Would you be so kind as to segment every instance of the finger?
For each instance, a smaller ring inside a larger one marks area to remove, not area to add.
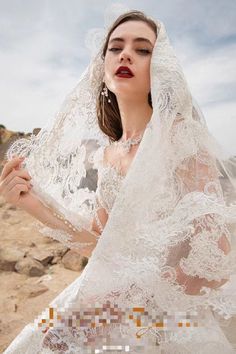
[[[12,187],[10,191],[9,189],[8,195],[11,196],[18,196],[22,193],[20,192],[28,192],[30,188],[28,188],[28,186],[24,184],[17,184],[13,186],[13,189]]]
[[[32,179],[32,178],[29,173],[26,169],[19,169],[21,170],[16,170],[12,171],[16,174],[15,175],[25,179],[28,180]]]
[[[1,193],[4,198],[8,200],[9,191],[10,193],[15,187],[19,185],[20,186],[24,185],[28,187],[27,188],[31,189],[32,188],[30,182],[26,182],[25,180],[21,179],[17,180],[14,180],[6,186],[5,187],[2,191],[2,193]]]
[[[20,163],[24,160],[24,158],[16,157],[6,163],[2,171],[1,175],[0,180],[4,180],[6,177],[13,169],[14,168],[18,167]]]
[[[30,189],[30,182],[29,182],[24,179],[17,176],[17,177],[14,178],[5,186],[4,191],[5,196],[14,186],[18,184],[22,184],[27,185]]]
[[[0,181],[0,193],[3,195],[5,195],[9,190],[12,186],[18,183],[24,183],[30,181],[31,177],[29,175],[26,170],[21,170],[17,171],[13,170],[3,181]]]
[[[9,193],[5,197],[8,202],[15,204],[19,201],[20,195],[23,192],[28,192],[29,190],[27,186],[22,184],[22,185],[17,184],[19,185],[14,186]]]
[[[26,180],[31,180],[31,177],[27,171],[28,170],[13,170],[13,171],[9,173],[7,177],[2,181],[1,186],[3,188],[9,184],[14,178],[19,177]]]

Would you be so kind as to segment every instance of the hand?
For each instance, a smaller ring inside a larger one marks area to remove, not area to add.
[[[6,202],[10,203],[15,206],[19,207],[24,208],[24,206],[29,204],[35,198],[30,192],[32,186],[30,183],[31,176],[29,174],[26,169],[20,169],[20,165],[23,161],[24,158],[16,157],[6,163],[2,171],[0,178],[0,193],[4,198]]]
[[[179,265],[174,266],[175,276],[175,283],[184,286],[184,293],[188,295],[201,295],[200,291],[203,285],[204,287],[205,285],[205,279],[201,278],[197,276],[192,276],[185,274]],[[167,271],[168,272],[162,274],[163,278],[168,280],[168,278],[172,279],[173,275]]]
[[[93,251],[96,246],[96,244],[92,245],[91,245],[78,250],[77,252],[82,256],[89,258],[91,257]]]
[[[205,286],[205,279],[201,278],[197,277],[199,276],[194,276],[186,275],[182,270],[180,266],[179,265],[175,267],[176,275],[176,282],[177,280],[178,284],[186,286],[185,287],[185,294],[190,295],[201,295],[200,291],[201,291],[202,286]]]
[[[226,283],[229,279],[223,279],[220,281],[214,281],[216,280],[208,281],[208,280],[204,278],[200,278],[199,276],[192,276],[185,274],[179,265],[178,264],[175,268],[176,276],[176,282],[181,285],[186,287],[184,291],[186,295],[203,295],[205,294],[201,292],[202,287],[206,287],[214,289],[220,287]],[[165,275],[164,273],[164,278],[168,279],[169,276],[167,272]]]

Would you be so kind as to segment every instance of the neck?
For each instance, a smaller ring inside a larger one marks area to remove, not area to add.
[[[124,140],[135,137],[140,134],[144,131],[148,122],[150,121],[152,113],[152,109],[148,103],[146,97],[144,101],[135,99],[133,102],[130,98],[126,99],[121,98],[117,98],[119,108],[121,117],[123,132],[121,139]]]

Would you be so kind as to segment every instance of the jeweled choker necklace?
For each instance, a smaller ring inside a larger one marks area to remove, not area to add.
[[[121,147],[124,151],[124,153],[128,153],[133,145],[137,145],[141,142],[143,135],[143,133],[134,138],[128,138],[127,140],[123,141],[122,140],[116,141],[113,144],[117,147]]]

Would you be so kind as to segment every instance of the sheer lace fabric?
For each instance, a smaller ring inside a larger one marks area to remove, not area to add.
[[[105,161],[104,157],[104,153],[105,147],[101,146],[95,153],[91,153],[89,160],[92,165],[97,171],[97,188],[94,194],[94,199],[93,210],[90,215],[91,221],[93,217],[93,220],[97,225],[100,234],[102,234],[105,223],[100,220],[99,212],[103,209],[103,215],[106,214],[106,221],[115,201],[115,199],[123,180],[126,176],[121,173],[120,169]],[[43,234],[57,240],[65,245],[70,248],[76,248],[80,249],[87,246],[85,244],[78,242],[73,242],[71,235],[70,235],[64,231],[56,229],[54,230],[48,227],[44,226],[40,223],[38,226],[39,231]],[[79,229],[81,230],[85,225],[82,219]],[[88,231],[92,232],[92,222],[88,227]],[[78,228],[78,220],[76,224]],[[79,215],[77,219],[81,218]]]
[[[105,161],[104,152],[105,148],[101,147],[91,159],[98,171],[98,182],[97,186],[96,195],[97,209],[95,212],[95,218],[101,232],[103,231],[103,227],[99,218],[97,210],[101,209],[102,207],[106,212],[108,216],[111,211],[117,195],[119,191],[121,185],[125,177],[117,167]]]
[[[17,154],[26,156],[25,166],[33,177],[34,190],[46,204],[62,213],[74,226],[90,230],[95,217],[100,228],[101,236],[82,275],[51,304],[63,312],[63,308],[79,308],[82,300],[102,303],[107,300],[115,301],[122,307],[141,306],[173,313],[195,311],[205,314],[205,327],[179,333],[176,329],[163,335],[159,331],[146,337],[149,344],[161,337],[160,346],[150,349],[150,353],[164,352],[199,353],[231,353],[232,349],[221,331],[217,320],[212,317],[211,311],[226,319],[236,314],[236,293],[234,277],[236,273],[235,236],[231,230],[236,221],[236,206],[227,200],[219,166],[222,162],[217,143],[208,131],[201,113],[192,97],[179,64],[162,23],[157,20],[158,36],[153,52],[150,72],[153,113],[137,152],[125,177],[121,178],[116,168],[101,166],[100,162],[104,147],[108,145],[108,140],[99,129],[96,116],[96,100],[98,89],[104,73],[104,66],[100,57],[101,51],[95,56],[74,91],[67,98],[55,121],[30,140],[19,140],[9,150],[8,157]],[[61,332],[55,328],[44,334],[34,327],[28,326],[9,348],[8,353],[27,353],[31,349],[40,352],[74,353],[86,350],[67,328]],[[109,216],[105,225],[99,217],[102,208]],[[131,327],[125,341],[132,340],[135,329]],[[228,278],[227,284],[218,287],[216,283]],[[117,339],[119,329],[114,329],[113,340]],[[229,190],[234,191],[233,186],[229,185]],[[91,157],[95,156],[94,164]]]

